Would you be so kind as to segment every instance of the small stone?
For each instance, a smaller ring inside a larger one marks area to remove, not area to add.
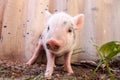
[[[54,75],[58,78],[60,77],[60,74],[58,74]]]
[[[41,64],[41,67],[45,67],[45,64]]]

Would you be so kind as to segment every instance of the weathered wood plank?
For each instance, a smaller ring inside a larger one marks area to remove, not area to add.
[[[23,45],[24,40],[23,33],[24,32],[23,28],[24,10],[24,5],[25,1],[23,0],[19,1],[13,0],[8,0],[6,4],[7,4],[6,7],[6,9],[5,9],[3,18],[4,22],[3,20],[2,31],[1,35],[2,37],[1,46],[1,50],[0,54],[1,53],[0,55],[3,56],[0,58],[4,58],[2,57],[9,59],[16,60],[14,61],[18,60],[22,61],[23,53],[22,55],[24,48],[24,43]]]
[[[7,0],[0,0],[0,40],[2,38],[1,34],[2,30],[2,26],[4,14],[4,11],[6,6]]]

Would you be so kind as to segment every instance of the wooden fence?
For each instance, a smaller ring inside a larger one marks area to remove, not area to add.
[[[72,57],[72,63],[78,62],[81,60],[94,60],[98,59],[98,58],[94,44],[100,45],[106,42],[113,40],[120,40],[120,0],[0,0],[0,59],[8,59],[14,61],[20,61],[25,62],[31,57],[33,53],[39,37],[44,28],[44,14],[46,10],[48,10],[52,13],[62,11],[66,12],[72,16],[74,16],[80,13],[84,13],[85,15],[85,22],[83,28],[77,32],[77,36],[78,38],[76,42],[77,42],[75,49],[77,49],[76,51],[73,56]],[[79,54],[75,54],[76,53],[78,53]],[[58,60],[60,59],[61,61],[60,57]]]

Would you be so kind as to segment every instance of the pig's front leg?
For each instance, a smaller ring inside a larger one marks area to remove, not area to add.
[[[25,64],[31,65],[35,62],[37,58],[40,54],[40,52],[43,48],[41,40],[39,40],[38,44],[34,52],[32,58]]]
[[[71,61],[70,63],[71,59],[72,52],[69,52],[64,55],[65,63],[65,68],[67,71],[69,76],[70,75],[74,73],[71,66]]]
[[[47,59],[47,65],[45,73],[45,77],[50,78],[53,72],[54,64],[55,55],[51,53],[48,51],[46,51]]]

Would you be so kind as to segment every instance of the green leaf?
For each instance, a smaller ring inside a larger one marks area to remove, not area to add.
[[[120,49],[116,51],[113,51],[109,54],[106,56],[106,60],[109,60],[120,52]]]
[[[105,54],[105,58],[108,60],[115,56],[116,55],[120,52],[120,42],[118,41],[112,41],[107,43],[106,43],[101,46],[99,50],[102,54]]]

